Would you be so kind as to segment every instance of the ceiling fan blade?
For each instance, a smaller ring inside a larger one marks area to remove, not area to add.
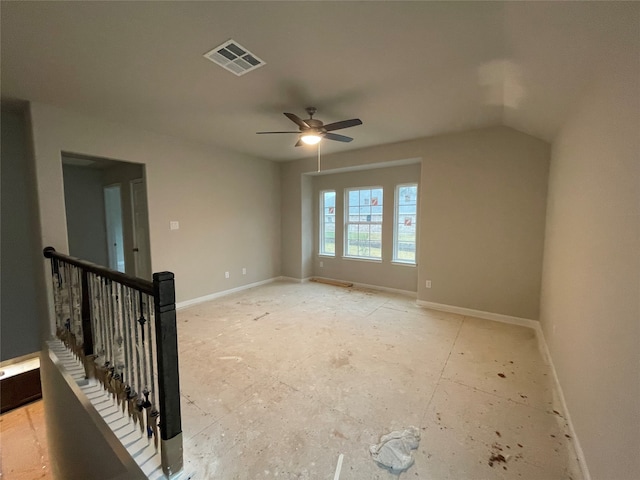
[[[328,124],[323,127],[326,131],[330,131],[347,128],[363,124],[361,120],[356,118],[356,119],[345,120]]]
[[[354,139],[353,138],[346,136],[333,133],[327,133],[323,135],[325,139],[333,140],[343,142],[350,142]]]
[[[297,143],[296,142],[295,147],[303,146],[304,144],[300,138]]]
[[[289,118],[289,119],[295,123],[302,129],[307,129],[311,127],[303,120],[296,115],[292,113],[285,113],[283,114]]]
[[[297,131],[268,131],[264,132],[256,132],[256,134],[286,134],[293,133],[298,134],[301,132]]]

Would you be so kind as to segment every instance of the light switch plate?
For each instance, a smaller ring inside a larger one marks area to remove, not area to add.
[[[179,229],[179,222],[177,221],[170,221],[170,230],[175,230]]]

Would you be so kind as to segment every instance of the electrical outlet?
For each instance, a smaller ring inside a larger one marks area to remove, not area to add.
[[[246,275],[247,271],[247,269],[243,267],[242,270],[242,274],[245,275]]]
[[[432,281],[428,280],[426,282],[426,288],[431,288],[432,284],[431,286],[431,282]]]
[[[170,230],[178,230],[179,228],[179,222],[177,221],[170,221]]]
[[[319,264],[319,265],[322,269],[323,265],[323,261],[320,261]]]
[[[228,279],[230,278],[230,274],[229,272],[225,272],[225,278]]]

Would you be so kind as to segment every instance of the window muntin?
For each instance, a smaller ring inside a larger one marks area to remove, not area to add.
[[[320,220],[319,224],[320,228],[319,249],[319,254],[324,255],[335,256],[335,232],[336,234],[335,223],[336,192],[333,190],[329,191],[324,191],[320,192]]]
[[[395,204],[394,237],[393,262],[416,264],[417,201],[418,197],[418,184],[402,184],[396,186]]]
[[[383,210],[383,187],[366,187],[364,188],[353,188],[345,190],[345,242],[346,246],[344,256],[348,257],[380,260],[382,256],[382,232]]]

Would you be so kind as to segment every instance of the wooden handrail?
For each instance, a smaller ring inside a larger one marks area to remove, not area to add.
[[[152,282],[119,272],[81,259],[57,252],[52,246],[44,248],[43,253],[46,258],[54,258],[79,267],[86,271],[111,280],[150,295],[154,295],[154,288]]]

